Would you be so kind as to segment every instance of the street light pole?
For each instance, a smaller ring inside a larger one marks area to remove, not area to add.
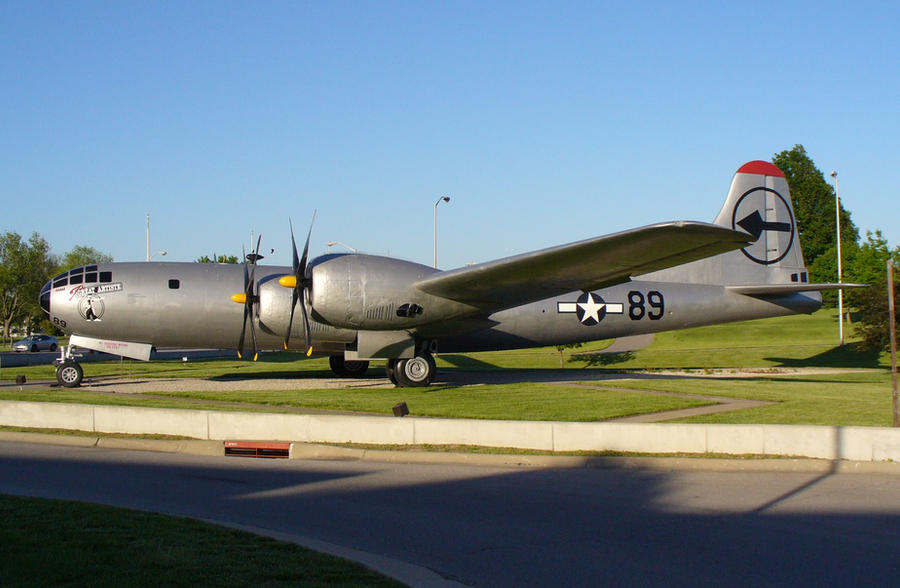
[[[443,196],[436,201],[434,205],[434,249],[433,266],[437,269],[437,208],[441,201],[449,203],[450,199],[449,196]]]
[[[150,215],[148,212],[146,215],[146,261],[149,262],[150,260]]]
[[[345,247],[353,253],[357,253],[358,252],[356,248],[351,247],[345,243],[340,241],[330,241],[325,245],[327,245],[329,252],[334,245],[341,245]]]
[[[887,282],[889,309],[889,325],[891,356],[892,386],[893,424],[894,427],[900,427],[900,409],[898,409],[898,381],[897,368],[896,345],[896,324],[894,290],[893,268],[894,264],[893,259],[889,258],[887,261]]]
[[[834,180],[835,184],[836,202],[836,225],[837,247],[837,261],[838,283],[842,283],[842,265],[841,244],[840,221],[840,209],[839,184],[837,176],[837,172],[833,170],[830,175]],[[838,289],[839,325],[839,345],[842,346],[844,342],[843,329],[843,294],[842,289]]]

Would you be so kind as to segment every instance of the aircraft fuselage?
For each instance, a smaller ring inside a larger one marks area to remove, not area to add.
[[[341,272],[316,277],[316,269],[327,264],[374,261],[375,268],[393,259],[344,254],[313,263],[314,297],[309,301],[313,347],[319,352],[341,351],[357,339],[359,331],[407,331],[414,339],[431,342],[431,351],[444,352],[494,350],[575,343],[734,321],[815,311],[822,301],[816,292],[800,293],[762,299],[727,291],[723,286],[636,280],[588,293],[576,292],[488,314],[480,314],[477,306],[458,304],[402,287],[434,269],[407,262],[398,262],[410,275],[404,279],[395,271],[362,271],[374,264],[354,263],[347,275],[364,276],[355,282]],[[92,337],[145,343],[159,347],[236,348],[242,323],[243,305],[233,303],[230,296],[244,289],[243,269],[241,265],[157,262],[100,264],[95,272],[81,272],[50,283],[48,307],[51,322],[66,332]],[[292,272],[290,267],[257,266],[255,279],[259,305],[255,317],[259,349],[281,350],[290,306],[290,291],[278,285],[277,279]],[[290,347],[299,351],[304,347],[302,323],[293,322]],[[404,305],[417,305],[422,312],[400,317],[397,311]],[[105,281],[84,282],[80,275],[102,275]],[[440,320],[430,321],[429,314],[440,314]]]

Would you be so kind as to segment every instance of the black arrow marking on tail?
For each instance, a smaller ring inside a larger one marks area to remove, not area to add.
[[[757,239],[759,238],[763,231],[769,230],[783,232],[791,232],[791,224],[782,222],[770,222],[764,221],[758,210],[755,211],[739,221],[737,225]]]

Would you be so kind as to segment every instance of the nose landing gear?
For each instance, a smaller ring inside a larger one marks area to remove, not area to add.
[[[57,367],[56,374],[58,383],[62,386],[72,388],[79,386],[83,378],[83,369],[78,362],[70,361],[68,362],[62,363]]]
[[[60,348],[61,352],[59,358],[53,362],[57,364],[56,377],[58,382],[62,387],[72,388],[80,386],[83,378],[83,369],[75,358],[82,357],[71,352],[71,344]]]

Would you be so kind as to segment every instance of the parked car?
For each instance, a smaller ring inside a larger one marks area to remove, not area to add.
[[[57,338],[43,334],[35,334],[13,343],[12,348],[14,352],[26,352],[30,351],[35,352],[42,350],[56,351],[58,346]]]

